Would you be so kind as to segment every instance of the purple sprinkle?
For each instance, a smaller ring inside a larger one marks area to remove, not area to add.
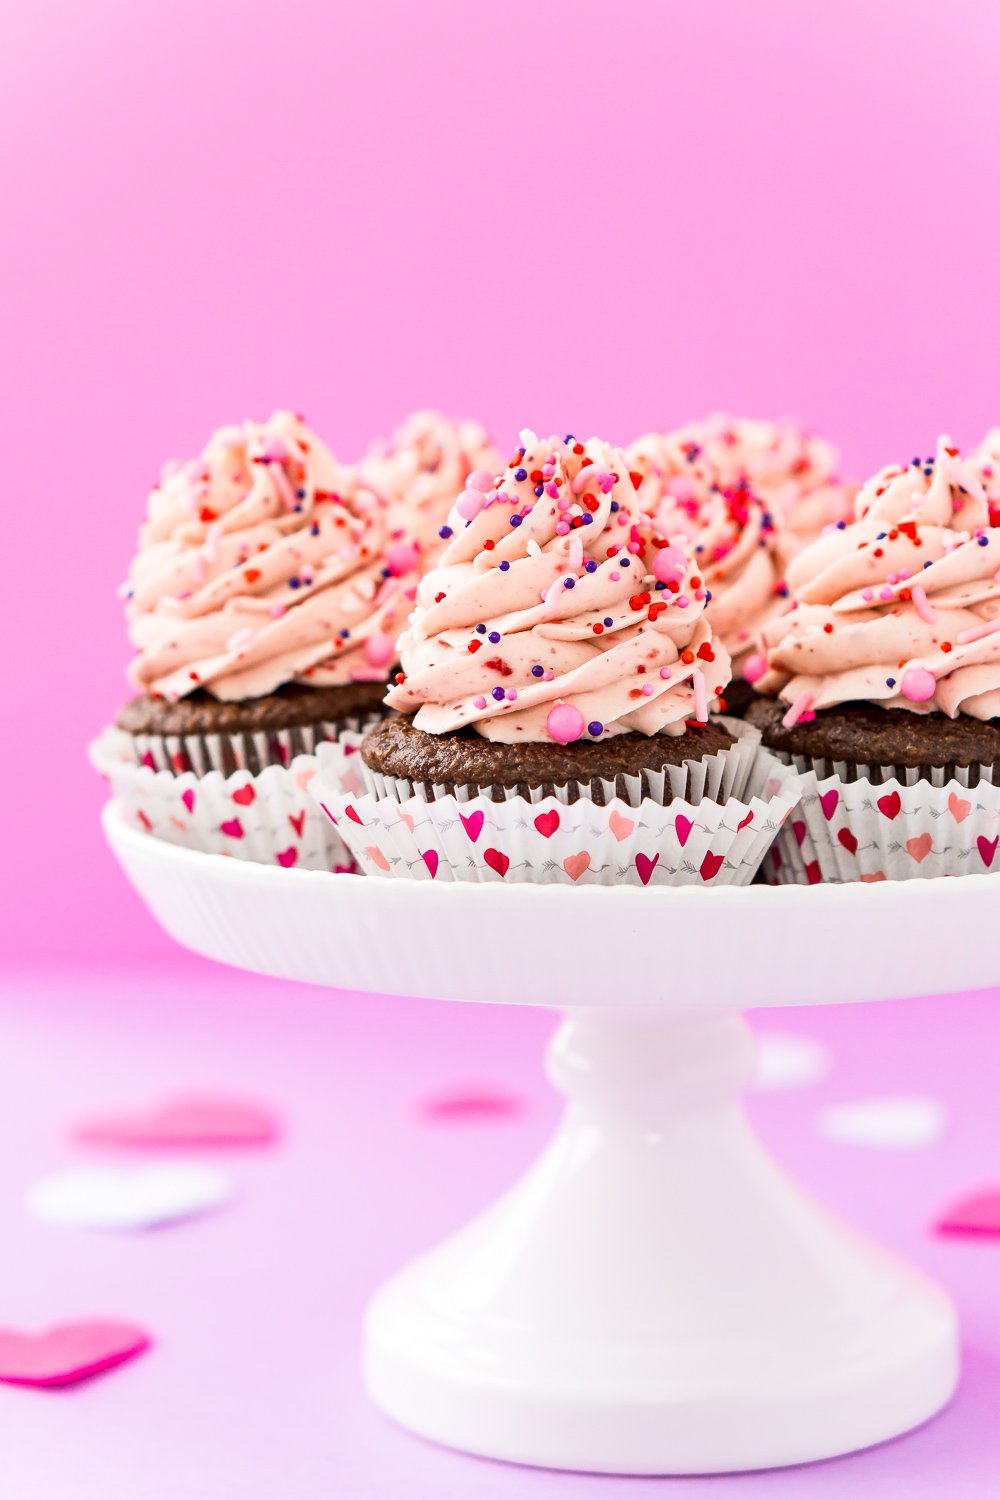
[[[505,699],[505,690],[501,687],[495,687],[492,691],[492,695],[495,700],[499,701]]]
[[[588,733],[595,738],[599,736],[603,731],[603,724],[599,721],[593,721],[588,724]]]
[[[544,675],[544,668],[540,665],[534,665],[531,669],[532,675],[536,677],[540,677]]]

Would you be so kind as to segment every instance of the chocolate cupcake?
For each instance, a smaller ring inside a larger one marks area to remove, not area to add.
[[[367,733],[360,756],[368,803],[339,821],[349,843],[370,816],[419,801],[421,808],[402,819],[450,817],[453,806],[477,802],[477,828],[485,817],[526,879],[537,868],[536,820],[579,839],[584,826],[599,839],[611,824],[630,835],[639,827],[660,848],[635,850],[641,860],[588,860],[572,878],[641,878],[653,853],[658,879],[744,879],[764,831],[765,817],[740,842],[741,797],[762,793],[757,732],[709,712],[728,680],[729,658],[706,619],[707,588],[688,552],[654,536],[640,514],[625,456],[599,440],[539,439],[527,430],[499,482],[462,492],[446,528],[451,534],[439,565],[422,579],[409,629],[400,640],[401,668],[385,701],[403,716]],[[447,865],[456,878],[481,878],[483,865],[460,847]],[[436,827],[432,864],[442,870],[448,828]],[[697,825],[707,865],[685,847]],[[623,807],[644,809],[646,821],[624,818]],[[339,817],[325,793],[334,790],[333,773],[323,783],[325,805]],[[523,812],[547,802],[554,804],[543,814]]]
[[[994,868],[1000,817],[1000,531],[995,508],[973,465],[961,464],[956,447],[942,437],[934,458],[882,469],[859,491],[856,521],[822,537],[790,564],[787,577],[794,596],[789,612],[765,625],[762,637],[767,666],[756,687],[776,700],[752,706],[748,718],[762,730],[765,744],[812,777],[797,825],[777,849],[779,879],[870,879],[972,873]]]

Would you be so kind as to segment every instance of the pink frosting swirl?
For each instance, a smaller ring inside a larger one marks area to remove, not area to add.
[[[148,501],[148,514],[124,591],[130,639],[137,652],[127,672],[132,683],[151,695],[177,699],[201,687],[223,701],[254,698],[293,681],[327,684],[385,679],[395,658],[394,642],[415,594],[417,552],[411,541],[391,539],[384,502],[357,484],[351,470],[339,464],[301,418],[279,410],[265,423],[248,422],[217,431],[193,463],[168,465]]]
[[[714,638],[705,611],[707,592],[688,553],[653,538],[639,513],[625,455],[600,440],[540,439],[527,429],[500,482],[469,487],[459,498],[448,522],[454,533],[437,567],[422,579],[410,628],[400,641],[402,670],[386,701],[393,707],[414,715],[417,727],[438,734],[471,725],[485,738],[501,742],[574,740],[626,733],[681,733],[688,718],[707,719],[708,707],[729,680],[729,656]]]
[[[389,504],[390,529],[415,541],[420,551],[419,572],[426,572],[444,549],[444,541],[440,533],[452,506],[471,473],[495,476],[502,467],[501,458],[484,427],[474,420],[451,421],[435,411],[425,410],[412,413],[388,439],[374,442],[358,466],[359,481]]]
[[[934,459],[883,468],[858,492],[856,523],[828,532],[800,554],[788,568],[788,583],[796,598],[790,612],[766,625],[763,634],[768,670],[758,683],[759,690],[778,694],[792,706],[789,723],[820,709],[847,702],[872,701],[887,707],[988,719],[1000,716],[1000,527],[992,524],[989,499],[972,466],[960,462],[957,448],[942,436]]]

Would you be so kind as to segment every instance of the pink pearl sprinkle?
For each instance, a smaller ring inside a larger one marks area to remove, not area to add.
[[[652,560],[652,571],[655,578],[664,584],[676,581],[683,577],[687,567],[687,558],[681,549],[671,546],[655,550]]]
[[[924,702],[933,697],[936,690],[936,680],[932,672],[922,668],[911,668],[904,673],[900,683],[900,693],[907,699],[914,702]]]
[[[680,609],[684,609],[688,607],[690,602],[687,596],[683,595],[679,595],[675,601],[676,607]]]
[[[466,488],[458,497],[456,504],[456,509],[459,515],[467,521],[471,521],[482,509],[485,502],[484,494],[476,488]]]
[[[667,667],[662,667],[659,674],[662,680],[669,680],[671,677],[671,669]]]
[[[286,611],[286,606],[282,604],[276,604],[269,607],[268,613],[271,618],[280,618]]]
[[[486,697],[480,696],[474,699],[474,705],[476,708],[481,710],[487,708],[487,702]]]
[[[467,487],[485,493],[493,488],[494,480],[491,473],[483,469],[478,469],[470,473],[466,482]]]
[[[374,667],[382,667],[388,665],[392,660],[395,654],[395,647],[393,639],[388,635],[382,632],[376,632],[366,639],[363,646],[363,653],[367,662]]]
[[[654,690],[652,685],[647,683],[642,686],[641,691],[642,695],[647,697],[652,696]]]
[[[556,533],[559,535],[565,535],[570,532],[571,528],[568,522],[564,521],[559,521],[556,526]]]
[[[406,543],[396,543],[387,550],[385,561],[390,574],[397,577],[415,569],[419,560],[419,551],[415,545]]]
[[[894,597],[894,592],[892,588],[886,587],[882,587],[879,591],[879,598],[885,602],[891,601]]]
[[[765,675],[768,669],[767,657],[762,653],[754,653],[747,658],[744,664],[743,673],[745,680],[752,685]]]
[[[568,744],[581,738],[585,729],[585,722],[582,714],[572,703],[558,703],[550,710],[546,720],[546,730],[551,740],[561,744]]]
[[[621,573],[617,570],[613,570],[610,574],[611,581],[616,582],[620,581],[621,577]]]
[[[862,590],[862,599],[869,603],[874,597],[874,591],[870,588],[866,588]]]
[[[512,688],[506,691],[506,699],[512,702],[517,699],[517,690]]]

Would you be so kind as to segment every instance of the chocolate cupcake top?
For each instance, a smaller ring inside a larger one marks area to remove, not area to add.
[[[431,409],[413,412],[387,440],[376,440],[358,466],[359,481],[391,506],[390,530],[416,540],[420,551],[419,572],[426,572],[444,548],[441,529],[455,500],[472,475],[478,483],[490,482],[502,467],[501,458],[484,427],[475,420],[452,421]]]
[[[778,695],[789,705],[786,726],[806,720],[817,710],[849,702],[876,702],[892,708],[989,720],[1000,716],[1000,512],[991,513],[990,499],[972,466],[960,462],[957,448],[942,436],[934,458],[884,468],[863,486],[857,498],[857,520],[820,538],[796,558],[787,571],[794,602],[788,613],[765,626],[757,690]]]
[[[451,533],[439,566],[422,579],[409,630],[400,641],[401,670],[386,702],[412,715],[417,729],[444,734],[470,725],[487,740],[567,743],[632,732],[648,734],[682,732],[688,719],[707,720],[709,706],[729,680],[729,655],[715,639],[704,611],[710,592],[688,552],[654,537],[639,512],[624,453],[599,440],[542,439],[526,430],[500,481],[471,484],[458,499],[446,529]]]
[[[124,591],[130,638],[137,652],[127,672],[131,682],[151,696],[177,700],[200,688],[221,700],[244,700],[268,694],[290,681],[328,685],[385,679],[394,658],[394,643],[414,596],[419,546],[397,525],[393,535],[386,503],[362,487],[298,416],[279,410],[265,423],[247,422],[217,431],[194,462],[168,465],[149,499],[147,517]]]

